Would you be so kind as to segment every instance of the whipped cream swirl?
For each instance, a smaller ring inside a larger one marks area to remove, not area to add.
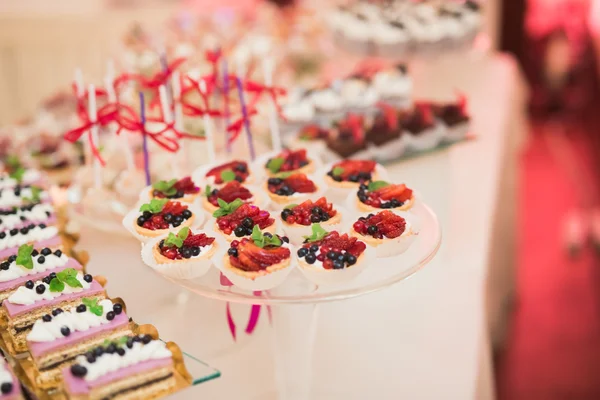
[[[13,210],[0,212],[0,230],[10,229],[16,226],[19,226],[26,222],[40,223],[45,221],[53,215],[55,211],[53,205],[49,203],[40,203],[32,206],[26,206]]]
[[[82,287],[72,287],[67,284],[64,285],[64,289],[60,292],[51,292],[49,288],[49,284],[44,283],[42,280],[36,281],[32,289],[28,289],[27,287],[23,286],[20,287],[7,298],[7,301],[13,304],[22,305],[30,305],[40,301],[51,300],[62,295],[74,293],[78,293],[89,288],[92,284],[85,281],[81,272],[77,272],[76,279],[81,283]],[[37,286],[43,285],[45,288],[42,293],[38,293]]]
[[[7,208],[11,207],[20,206],[25,203],[26,199],[32,199],[33,195],[31,187],[22,187],[18,188],[6,188],[0,189],[0,208]],[[39,195],[41,200],[46,200],[49,196],[47,192],[43,192]]]
[[[34,226],[33,228],[25,228],[27,233],[21,233],[24,231],[19,230],[15,233],[16,228],[0,232],[0,250],[2,250],[14,247],[18,247],[24,244],[50,239],[54,237],[58,234],[58,229],[54,226],[47,226],[43,224]]]

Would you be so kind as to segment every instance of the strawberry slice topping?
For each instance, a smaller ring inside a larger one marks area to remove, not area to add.
[[[270,266],[277,264],[291,257],[291,253],[288,247],[282,247],[267,246],[262,248],[258,246],[250,239],[244,238],[239,242],[233,241],[228,253],[230,263],[235,267],[245,271],[252,271],[254,272],[264,270]]]
[[[380,182],[375,182],[369,185],[361,184],[357,193],[358,200],[363,203],[372,207],[385,209],[401,207],[404,203],[413,197],[413,191],[404,184],[388,184],[384,182],[385,186],[374,189],[370,186]]]
[[[172,185],[165,183],[163,189],[170,193],[165,193],[165,191],[159,190],[155,188],[152,193],[153,197],[160,198],[178,199],[183,197],[187,194],[196,194],[200,192],[200,188],[196,186],[192,179],[188,176],[176,181]]]
[[[222,176],[223,171],[232,171],[235,175],[235,180],[242,183],[245,182],[249,175],[248,165],[245,161],[235,160],[228,163],[223,164],[213,168],[206,173],[205,177],[214,177],[214,184],[220,184],[224,183]]]
[[[243,187],[241,183],[237,181],[231,181],[226,184],[223,187],[214,189],[208,197],[208,201],[214,206],[219,207],[217,198],[226,201],[224,202],[230,203],[239,198],[240,199],[245,201],[250,199],[254,196],[247,188]]]
[[[365,236],[368,235],[377,239],[388,238],[395,238],[401,236],[404,232],[406,228],[406,220],[390,211],[386,210],[375,214],[370,214],[366,217],[360,217],[353,225],[353,229],[358,233]]]
[[[220,230],[227,235],[230,235],[233,231],[236,236],[240,237],[252,234],[252,229],[254,225],[258,225],[261,230],[273,225],[275,221],[270,215],[268,211],[261,210],[256,206],[249,204],[243,204],[232,213],[224,216],[218,217],[216,221]]]
[[[319,241],[315,242],[305,243],[298,251],[298,257],[303,258],[306,263],[313,264],[318,261],[321,262],[324,269],[341,269],[346,268],[355,264],[358,258],[366,249],[366,244],[358,239],[347,234],[340,235],[337,231],[332,231]]]
[[[308,125],[301,129],[299,135],[299,139],[303,141],[310,141],[322,139],[326,139],[328,136],[328,131],[322,128],[318,125]]]
[[[357,182],[364,182],[372,180],[372,175],[376,167],[376,162],[371,160],[342,160],[342,161],[335,163],[327,174],[336,181],[340,182],[344,181]]]
[[[326,222],[337,214],[337,212],[333,207],[333,203],[328,203],[325,197],[321,197],[316,201],[308,200],[292,208],[286,208],[281,213],[282,220],[290,224],[298,224],[308,226],[314,223]]]
[[[313,181],[308,178],[307,175],[300,173],[295,173],[285,178],[270,178],[268,181],[268,190],[272,193],[282,196],[289,196],[295,193],[313,193],[317,191],[317,188]]]

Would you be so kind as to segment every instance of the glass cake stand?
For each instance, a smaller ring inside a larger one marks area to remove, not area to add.
[[[175,279],[162,275],[166,279],[200,296],[221,301],[269,306],[272,313],[272,327],[274,331],[274,356],[276,375],[277,393],[276,398],[280,400],[303,400],[315,398],[311,394],[311,372],[312,352],[318,321],[319,305],[323,303],[348,299],[374,292],[391,286],[406,279],[421,269],[433,259],[441,244],[441,230],[437,217],[429,207],[419,202],[410,210],[419,228],[419,235],[406,252],[396,257],[377,259],[376,265],[371,265],[360,275],[352,281],[343,284],[320,286],[310,283],[299,270],[292,271],[284,283],[274,289],[261,292],[252,292],[235,287],[221,285],[220,272],[214,267],[207,274],[197,279],[187,280]],[[272,398],[265,395],[261,399]]]

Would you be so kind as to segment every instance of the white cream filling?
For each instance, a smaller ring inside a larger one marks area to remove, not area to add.
[[[87,372],[84,378],[87,381],[93,381],[105,375],[136,364],[151,360],[163,359],[172,357],[171,351],[167,348],[165,343],[159,340],[154,340],[145,345],[139,342],[135,342],[130,350],[127,346],[122,346],[126,353],[122,356],[117,353],[109,354],[105,352],[101,356],[97,357],[94,363],[89,363],[85,356],[78,356],[76,360],[78,364],[86,368]]]
[[[86,307],[86,311],[80,313],[76,311],[76,307],[73,307],[55,316],[48,322],[43,321],[43,319],[36,320],[31,331],[27,336],[27,341],[34,342],[51,342],[65,337],[61,331],[63,327],[68,327],[71,333],[76,331],[83,332],[95,327],[107,324],[111,322],[106,317],[107,313],[113,311],[113,304],[111,300],[105,299],[98,302],[98,306],[102,306],[102,315],[98,316],[90,311],[89,307]]]
[[[6,208],[10,207],[19,206],[23,204],[25,198],[31,199],[33,198],[31,187],[21,188],[19,195],[15,195],[14,188],[8,188],[0,189],[0,208]],[[40,195],[40,200],[46,200],[48,197],[48,193],[43,191]]]
[[[69,258],[62,253],[60,257],[52,253],[50,255],[44,256],[40,254],[32,257],[33,265],[33,269],[28,269],[20,265],[16,265],[16,261],[10,262],[8,270],[0,270],[0,282],[7,282],[18,278],[43,272],[64,266],[68,262]],[[39,259],[41,256],[45,258],[43,263],[39,263]]]
[[[395,71],[383,71],[376,74],[373,79],[373,85],[379,94],[383,97],[410,97],[412,90],[412,80],[408,76]]]
[[[18,233],[13,236],[7,231],[3,231],[7,234],[4,239],[0,239],[0,250],[14,247],[18,247],[24,244],[39,241],[50,239],[54,237],[58,234],[58,229],[54,226],[48,226],[42,229],[38,226],[33,227],[35,228],[29,229],[27,234]]]
[[[59,292],[51,292],[49,289],[49,285],[40,280],[35,282],[33,289],[29,289],[24,286],[20,287],[7,298],[10,303],[20,305],[30,305],[36,302],[46,300],[51,300],[62,295],[74,293],[78,293],[89,288],[92,284],[87,282],[83,279],[83,275],[80,271],[76,276],[76,279],[81,283],[82,287],[71,287],[65,283],[63,291]],[[36,287],[43,284],[46,288],[42,294],[37,293]]]
[[[30,210],[17,209],[15,213],[6,215],[0,215],[0,231],[8,229],[11,229],[16,226],[21,225],[25,222],[36,223],[41,223],[49,218],[48,213],[53,214],[55,210],[51,203],[41,203],[36,205]]]
[[[28,169],[23,175],[22,180],[22,184],[30,184],[35,182],[41,179],[41,175],[39,171],[32,169]],[[13,187],[19,184],[15,179],[10,177],[9,173],[3,173],[0,177],[0,189],[9,188]]]
[[[373,105],[377,102],[378,98],[377,92],[363,81],[358,79],[348,79],[343,82],[341,90],[341,95],[346,106],[355,107],[368,107]]]

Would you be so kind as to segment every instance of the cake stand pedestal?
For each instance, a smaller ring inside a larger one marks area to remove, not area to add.
[[[235,303],[256,304],[264,308],[265,314],[269,315],[274,334],[273,353],[275,368],[276,392],[275,397],[279,400],[302,400],[328,398],[312,391],[312,360],[314,344],[319,321],[318,317],[320,304],[352,298],[384,289],[404,280],[426,265],[436,255],[441,243],[441,231],[437,217],[425,204],[417,203],[411,209],[419,234],[408,250],[399,256],[387,258],[378,258],[375,265],[371,265],[352,281],[333,285],[318,286],[307,280],[299,270],[292,271],[284,283],[271,290],[260,292],[254,292],[241,289],[235,286],[221,286],[220,273],[215,267],[202,277],[190,280],[180,280],[160,275],[199,296]],[[274,398],[265,394],[258,397],[262,400]]]

